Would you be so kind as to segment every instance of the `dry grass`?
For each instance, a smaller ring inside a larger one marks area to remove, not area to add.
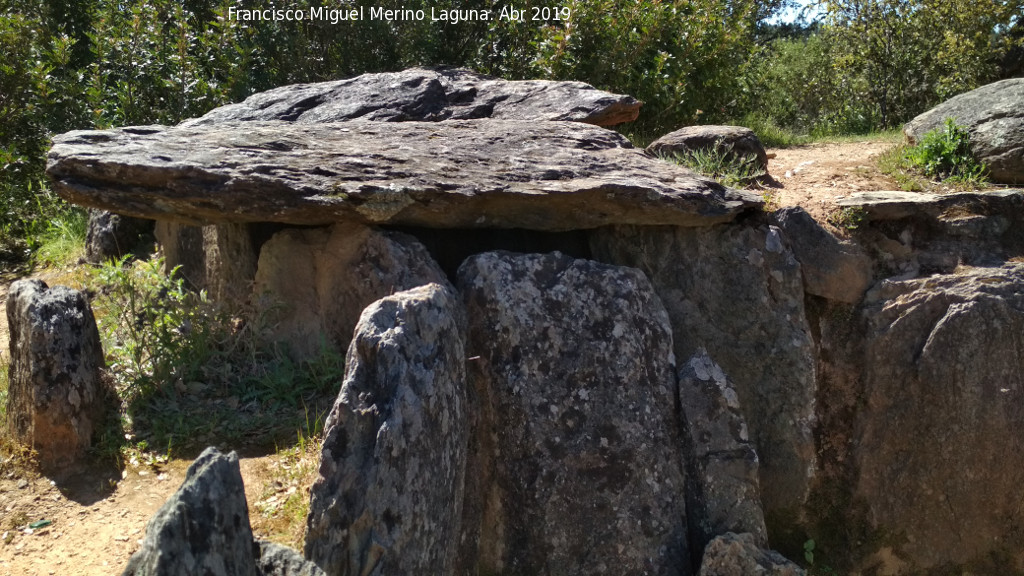
[[[277,458],[270,462],[264,470],[262,485],[258,490],[256,499],[250,506],[250,518],[255,535],[300,550],[302,549],[310,500],[310,490],[317,475],[321,452],[321,439],[319,435],[308,439],[300,434],[298,443],[294,446],[278,451]]]

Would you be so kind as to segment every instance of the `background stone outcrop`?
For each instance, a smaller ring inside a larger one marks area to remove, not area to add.
[[[966,127],[969,134],[971,151],[977,160],[986,164],[989,177],[995,182],[1010,184],[1024,184],[1024,78],[1012,78],[992,83],[954,97],[911,120],[904,128],[905,135],[912,144],[920,141],[927,132],[944,126],[945,121],[949,118]]]

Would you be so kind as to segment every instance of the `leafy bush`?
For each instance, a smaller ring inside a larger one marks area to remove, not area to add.
[[[766,117],[758,114],[748,114],[740,121],[739,125],[749,128],[755,132],[764,147],[771,147],[780,148],[793,147],[808,144],[813,139],[807,134],[798,132],[792,128],[788,128],[781,125],[771,116]]]
[[[918,144],[907,149],[906,154],[911,163],[927,176],[943,180],[950,180],[958,182],[984,184],[986,167],[976,161],[970,149],[970,141],[968,132],[964,127],[957,125],[954,119],[948,118],[943,126],[926,133]]]
[[[536,49],[527,59],[533,63],[529,71],[541,77],[587,81],[599,87],[632,94],[646,103],[638,130],[666,132],[695,121],[714,122],[737,116],[744,88],[741,79],[754,49],[754,33],[758,21],[772,8],[772,4],[743,0],[652,1],[616,0],[587,1],[575,0],[564,4],[572,12],[572,19],[537,28]]]
[[[1022,41],[1005,33],[1020,18],[1024,5],[1021,0],[982,0],[967,2],[960,0],[827,0],[822,3],[825,13],[823,32],[833,51],[830,72],[849,84],[841,100],[854,107],[858,101],[870,105],[870,119],[875,129],[896,126],[948,98],[997,79],[999,61],[1004,53]]]
[[[293,361],[268,338],[269,327],[261,323],[267,314],[249,310],[230,310],[207,299],[205,293],[191,293],[174,271],[164,276],[160,257],[129,263],[126,258],[100,266],[94,274],[98,292],[93,302],[111,374],[124,405],[124,429],[113,436],[120,439],[124,434],[146,440],[149,446],[197,447],[216,431],[216,438],[231,442],[253,434],[268,442],[284,433],[292,433],[305,419],[295,414],[303,405],[318,410],[319,405],[330,402],[340,385],[344,368],[342,353],[325,345],[317,359],[300,362]]]

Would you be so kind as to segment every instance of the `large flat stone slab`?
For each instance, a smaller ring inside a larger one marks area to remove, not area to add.
[[[433,121],[486,118],[533,121],[565,120],[607,126],[636,120],[642,103],[630,96],[602,91],[582,82],[536,80],[508,81],[460,68],[435,69],[413,68],[404,71],[366,74],[354,78],[320,83],[290,85],[255,94],[242,102],[220,107],[188,123],[211,124],[233,121],[284,120],[305,123],[318,123],[362,119],[393,122],[412,121]]]
[[[340,221],[448,228],[522,228],[540,230],[583,229],[618,223],[700,226],[731,220],[740,211],[763,204],[757,195],[728,188],[675,165],[648,157],[615,132],[579,123],[471,120],[434,123],[355,122],[312,124],[276,121],[176,127],[134,127],[100,131],[75,131],[56,137],[46,169],[60,195],[73,203],[117,211],[122,214],[190,223],[259,222],[322,225]]]
[[[989,208],[995,211],[1010,212],[1018,212],[1024,204],[1024,190],[1009,189],[973,192],[963,192],[947,194],[935,194],[900,191],[878,191],[854,193],[836,202],[839,207],[860,209],[868,220],[896,220],[917,215],[936,218],[951,208]]]

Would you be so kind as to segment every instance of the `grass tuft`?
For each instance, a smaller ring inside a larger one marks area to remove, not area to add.
[[[956,124],[954,119],[948,118],[942,127],[937,128],[925,134],[917,145],[906,148],[906,156],[910,163],[926,176],[965,187],[980,188],[987,184],[986,169],[985,165],[976,161],[970,149],[969,135],[967,129]]]
[[[766,172],[757,165],[757,159],[754,155],[740,156],[727,149],[714,148],[693,150],[683,153],[674,153],[660,156],[662,159],[682,165],[702,175],[710,177],[729,187],[744,187],[755,185],[759,179],[765,176]]]
[[[88,229],[88,212],[78,208],[70,208],[61,211],[48,221],[45,229],[38,240],[39,244],[35,254],[35,260],[37,264],[59,268],[72,264],[84,255],[86,237]]]
[[[976,190],[989,186],[985,166],[974,159],[969,148],[969,137],[965,129],[956,125],[951,119],[943,126],[926,134],[916,146],[900,144],[880,155],[878,161],[879,169],[893,179],[901,190],[915,192],[939,191],[951,187],[958,190]]]

